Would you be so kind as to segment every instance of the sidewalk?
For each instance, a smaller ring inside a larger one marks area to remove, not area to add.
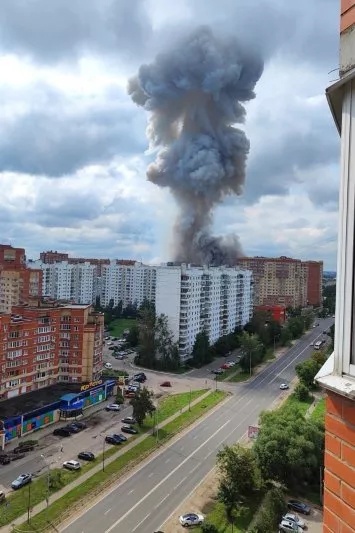
[[[100,463],[81,476],[76,479],[72,482],[50,496],[50,504],[56,501],[76,487],[98,472],[102,471],[102,464]],[[107,465],[114,461],[129,450],[145,439],[151,433],[145,433],[105,460],[105,465]],[[1,533],[9,533],[14,531],[13,526],[18,526],[27,521],[27,512],[11,522],[12,523],[2,527],[0,530]],[[158,429],[162,428],[183,413],[189,410],[189,405],[188,405],[167,419],[163,422],[158,424]],[[32,517],[46,509],[46,500],[34,506],[30,516]],[[191,406],[194,406],[206,397],[213,391],[209,390],[191,402]],[[114,481],[119,481],[119,478]],[[155,449],[151,451],[154,453]]]

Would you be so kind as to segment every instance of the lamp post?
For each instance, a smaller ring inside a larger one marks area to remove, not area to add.
[[[41,458],[44,460],[47,471],[47,492],[46,501],[47,511],[49,506],[50,488],[50,464],[45,461],[46,457],[42,454],[41,453]]]
[[[104,473],[105,469],[105,445],[106,441],[105,438],[105,434],[103,437],[103,442],[102,459],[102,470]]]

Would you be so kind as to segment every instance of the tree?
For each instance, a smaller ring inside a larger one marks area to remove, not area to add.
[[[292,336],[292,338],[296,339],[302,336],[304,332],[305,328],[305,324],[304,319],[302,316],[296,316],[298,317],[290,318],[287,323],[287,326]]]
[[[130,403],[133,408],[133,417],[136,419],[139,426],[142,426],[145,418],[147,414],[152,415],[156,408],[155,407],[152,400],[154,394],[145,387],[143,388],[137,391],[134,398],[131,399]]]
[[[212,360],[211,355],[208,335],[205,330],[196,335],[195,341],[192,352],[192,362],[195,366],[200,367],[208,363]]]
[[[138,353],[139,355],[138,362],[144,366],[151,368],[155,368],[155,313],[154,308],[148,306],[140,308],[137,320],[139,342]]]
[[[292,334],[288,327],[286,326],[282,328],[280,336],[280,342],[282,346],[289,346],[292,340]]]
[[[260,487],[260,473],[256,461],[256,457],[251,449],[245,448],[238,444],[231,446],[226,446],[217,453],[217,466],[219,473],[219,481],[218,498],[225,505],[228,517],[231,517],[234,509],[242,504],[256,490]]]
[[[309,388],[302,383],[300,383],[295,387],[293,395],[294,393],[294,395],[299,401],[304,402],[308,400],[310,396],[309,393]]]
[[[300,382],[304,385],[309,389],[314,388],[315,384],[314,383],[314,379],[320,367],[317,362],[312,358],[296,365],[295,369]]]
[[[139,329],[137,324],[135,323],[130,327],[129,332],[126,338],[126,342],[128,343],[130,347],[135,347],[138,345],[139,339]]]
[[[329,330],[329,336],[331,339],[331,347],[333,350],[334,346],[334,340],[335,326],[336,325],[332,324]]]
[[[246,325],[244,329],[249,333],[253,334],[257,334],[260,340],[264,346],[272,346],[274,342],[274,339],[279,338],[281,333],[281,326],[273,317],[271,311],[255,311],[255,312],[250,322]]]
[[[259,433],[253,448],[263,480],[273,480],[281,483],[290,488],[300,487],[305,483],[316,485],[319,481],[319,470],[323,463],[324,441],[324,431],[313,421],[304,417],[299,409],[294,407],[288,407],[274,411],[266,412],[261,415]]]
[[[253,533],[265,533],[265,531],[273,531],[277,530],[277,526],[285,508],[285,496],[283,490],[278,487],[272,487],[267,493],[263,501],[254,524]]]
[[[255,366],[261,361],[264,351],[264,347],[260,341],[259,337],[255,334],[249,334],[244,331],[240,338],[240,343],[241,349],[243,356],[240,362],[240,365],[244,372],[251,368]]]
[[[213,524],[206,522],[202,524],[201,528],[201,532],[204,533],[219,533],[219,529]]]
[[[173,339],[173,334],[168,326],[168,316],[162,314],[157,317],[155,327],[155,355],[157,359],[157,366],[163,370],[175,370],[180,366],[180,361],[177,344]]]
[[[118,404],[122,404],[124,403],[124,399],[121,387],[118,387],[115,402]]]

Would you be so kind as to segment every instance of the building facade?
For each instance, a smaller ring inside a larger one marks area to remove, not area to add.
[[[238,260],[238,266],[253,271],[254,283],[254,305],[258,306],[263,305],[282,305],[286,307],[303,307],[310,305],[318,307],[322,305],[322,288],[323,262],[307,261],[303,262],[299,260],[286,257],[275,258],[257,257],[246,257]]]
[[[255,311],[258,311],[270,313],[273,319],[274,320],[279,323],[282,324],[285,322],[286,318],[286,308],[285,306],[277,305],[263,305],[259,306],[255,306]]]
[[[156,266],[156,280],[155,301],[156,313],[166,315],[174,339],[179,345],[179,352],[182,362],[191,356],[197,333],[207,331],[211,345],[222,336],[232,332],[238,327],[244,326],[251,319],[253,304],[253,285],[251,272],[236,268],[212,267],[192,267],[188,265]]]
[[[45,304],[40,307],[18,306],[13,308],[13,314],[0,314],[0,362],[1,366],[0,383],[0,399],[7,399],[51,385],[64,382],[73,383],[84,383],[100,378],[102,369],[102,358],[104,319],[103,314],[95,313],[90,305],[68,305],[62,306]]]
[[[0,245],[0,313],[10,313],[13,306],[26,303],[33,304],[40,300],[42,293],[42,273],[40,269],[27,269],[26,262],[25,250],[21,248],[14,248],[9,245]]]
[[[324,518],[323,529],[324,533],[355,532],[355,289],[355,263],[354,228],[355,210],[355,31],[355,0],[341,0],[340,73],[340,80],[326,90],[331,110],[341,137],[341,173],[340,184],[336,307],[334,352],[315,378],[327,393],[325,427],[326,431],[325,444],[324,499]]]

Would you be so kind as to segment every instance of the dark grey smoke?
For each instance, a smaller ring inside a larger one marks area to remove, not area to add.
[[[147,131],[151,147],[157,149],[156,161],[150,165],[147,171],[148,179],[158,185],[170,188],[180,208],[180,213],[174,228],[174,248],[175,260],[201,264],[233,264],[242,253],[238,238],[234,236],[216,237],[211,235],[213,209],[229,194],[242,194],[245,177],[246,158],[249,151],[249,142],[242,130],[235,128],[233,124],[244,122],[245,110],[241,102],[250,101],[255,95],[253,91],[263,69],[262,60],[246,50],[235,40],[219,40],[208,27],[201,27],[171,51],[158,56],[153,64],[141,66],[137,75],[130,80],[128,90],[134,102],[150,112],[149,125]]]

